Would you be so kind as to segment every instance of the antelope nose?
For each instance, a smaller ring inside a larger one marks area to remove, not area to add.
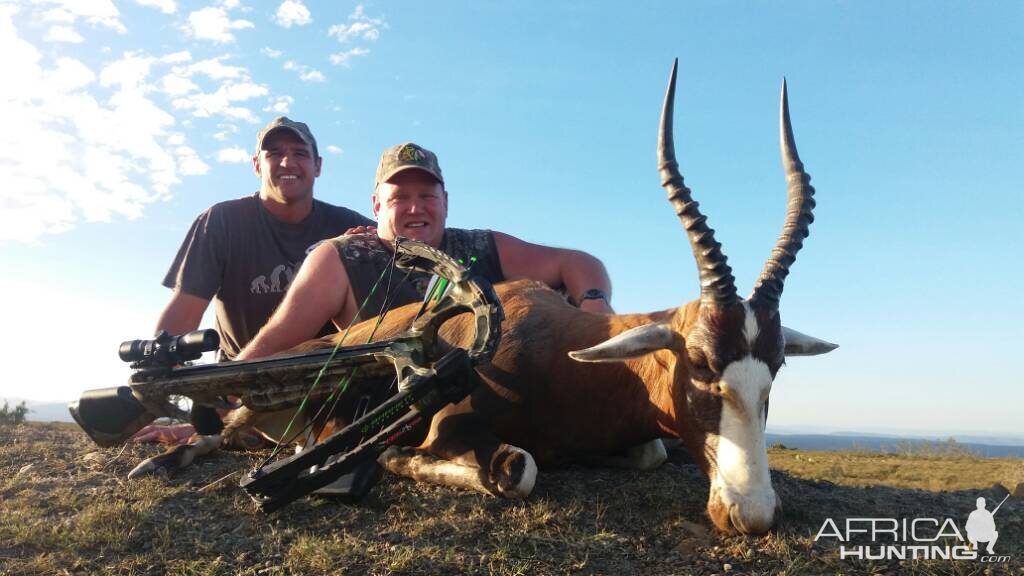
[[[739,506],[733,505],[729,513],[730,522],[734,529],[740,533],[746,535],[759,535],[768,531],[774,524],[774,514],[760,515],[755,516],[747,515],[740,511]]]
[[[733,528],[744,535],[758,535],[766,532],[776,525],[781,517],[781,505],[773,492],[771,498],[762,500],[747,500],[732,504],[729,508],[729,521]]]

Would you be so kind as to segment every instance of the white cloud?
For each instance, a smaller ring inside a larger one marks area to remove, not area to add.
[[[340,42],[347,42],[353,39],[362,37],[367,40],[374,40],[378,39],[380,34],[378,30],[368,23],[362,22],[358,22],[350,25],[337,24],[330,27],[328,31],[328,35],[336,37]]]
[[[239,147],[233,147],[219,150],[217,156],[217,161],[221,163],[248,163],[251,159],[251,154],[247,151]]]
[[[382,29],[388,29],[387,25],[382,18],[369,18],[365,13],[364,8],[360,3],[349,17],[350,24],[336,24],[331,26],[328,31],[328,35],[336,37],[338,41],[343,43],[358,39],[375,41],[380,37]]]
[[[175,0],[135,0],[136,3],[143,6],[153,7],[158,9],[165,14],[171,14],[175,13],[177,8]]]
[[[257,124],[258,120],[249,109],[234,104],[265,95],[269,92],[266,86],[254,83],[249,80],[243,80],[239,82],[231,81],[223,83],[214,93],[197,93],[174,99],[171,104],[177,109],[187,110],[197,117],[210,117],[216,115],[220,115]]]
[[[306,65],[298,64],[293,61],[287,61],[283,66],[284,70],[296,71],[299,75],[300,80],[307,82],[324,82],[325,78],[322,73]]]
[[[66,26],[54,25],[49,28],[43,40],[49,42],[80,43],[85,39],[70,26]]]
[[[189,51],[186,50],[168,54],[160,58],[160,62],[171,64],[178,64],[191,61],[192,57]]]
[[[279,50],[275,50],[268,47],[264,47],[259,51],[264,55],[274,59],[278,58],[284,53]]]
[[[235,125],[231,124],[218,124],[218,128],[221,128],[222,130],[212,135],[213,138],[219,141],[225,141],[231,136],[238,133],[239,129]]]
[[[223,64],[223,60],[227,59],[227,55],[219,57],[201,60],[187,66],[188,67],[174,68],[175,73],[185,76],[191,76],[197,74],[202,74],[213,80],[233,79],[248,78],[248,72],[246,68],[239,66],[235,66]]]
[[[175,109],[187,111],[197,117],[209,117],[218,115],[237,120],[252,122],[259,121],[248,108],[238,105],[242,102],[269,94],[268,88],[264,85],[253,82],[247,68],[224,63],[230,58],[225,55],[174,67],[158,83],[159,90],[173,98],[172,105]],[[208,84],[210,80],[221,83],[214,88],[205,89],[199,83]]]
[[[335,65],[341,65],[346,67],[350,67],[350,60],[355,57],[364,56],[371,52],[367,49],[361,48],[353,48],[343,52],[331,54],[329,58],[331,63]]]
[[[109,221],[115,218],[138,218],[149,203],[170,197],[170,191],[183,175],[201,173],[208,168],[182,136],[171,138],[174,117],[147,97],[153,89],[147,82],[152,67],[160,61],[137,53],[127,53],[95,72],[79,60],[67,57],[46,58],[35,46],[20,37],[13,21],[14,6],[0,4],[0,51],[5,57],[5,74],[19,81],[0,83],[0,101],[4,102],[6,129],[0,132],[0,158],[6,185],[0,189],[0,241],[32,242],[46,235],[64,232],[83,222]],[[107,3],[63,2],[50,12],[54,22],[69,15],[99,21],[117,12],[102,12]],[[110,94],[102,100],[88,91],[98,82]],[[26,149],[45,151],[39,154],[23,154]]]
[[[333,145],[329,145],[325,148],[330,154],[339,155],[343,154],[343,149],[337,146]]]
[[[162,92],[173,97],[178,96],[182,96],[190,92],[198,90],[198,85],[188,78],[170,73],[161,78],[159,85]]]
[[[60,91],[65,92],[72,91],[84,88],[95,80],[95,74],[86,66],[80,61],[70,58],[63,57],[58,59],[56,67],[49,74],[49,79],[53,86]]]
[[[103,25],[124,34],[127,30],[120,20],[120,13],[111,0],[33,0],[33,4],[40,6],[56,6],[42,12],[41,16],[44,21],[65,23],[70,24],[81,18],[94,25]]]
[[[179,146],[175,149],[178,165],[178,170],[185,175],[205,175],[209,170],[209,166],[201,160],[195,151],[191,147],[185,146]]]
[[[289,113],[291,104],[295,103],[294,100],[291,96],[282,96],[272,99],[269,105],[262,110],[265,112],[273,112],[279,115],[285,115]]]
[[[121,59],[104,67],[100,74],[100,82],[103,87],[119,87],[126,90],[141,91],[144,82],[155,59],[151,57],[143,56],[128,52]]]
[[[188,24],[184,27],[185,31],[197,39],[210,40],[218,44],[230,43],[236,41],[232,31],[253,28],[254,24],[250,21],[241,19],[231,20],[225,8],[207,7],[190,13],[188,17]]]
[[[275,21],[281,26],[288,29],[292,26],[301,26],[306,25],[312,22],[310,11],[301,0],[284,0],[279,7],[275,15]]]
[[[62,8],[55,8],[42,12],[39,16],[42,21],[47,22],[73,23],[76,18],[74,14]]]

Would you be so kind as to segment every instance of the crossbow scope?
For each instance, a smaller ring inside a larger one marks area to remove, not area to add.
[[[154,339],[146,340],[133,340],[122,342],[119,348],[119,357],[126,362],[132,362],[132,368],[140,369],[149,368],[169,368],[193,360],[199,359],[204,352],[218,350],[220,342],[218,333],[211,329],[193,331],[179,336],[171,336],[165,331],[160,331]]]

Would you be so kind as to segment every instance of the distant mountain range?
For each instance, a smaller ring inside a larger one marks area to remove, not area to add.
[[[768,446],[778,443],[790,448],[829,451],[855,449],[873,451],[899,451],[906,447],[921,448],[931,444],[944,442],[950,438],[955,439],[959,447],[987,457],[1001,457],[1012,456],[1024,458],[1024,437],[1019,438],[988,435],[951,433],[947,434],[906,433],[902,434],[844,431],[828,433],[813,433],[805,432],[783,433],[786,428],[779,428],[777,432],[770,432],[765,436]],[[41,402],[24,400],[29,409],[28,420],[46,422],[54,421],[73,422],[67,407],[68,402]],[[21,398],[9,398],[8,402],[12,406],[22,402]]]
[[[889,436],[878,434],[847,432],[828,434],[780,434],[770,433],[766,434],[766,442],[769,446],[781,444],[787,447],[804,450],[833,451],[856,449],[877,452],[901,452],[905,449],[927,451],[930,447],[941,446],[951,437],[956,441],[956,447],[987,457],[1017,457],[1024,458],[1024,445],[976,443],[969,440],[973,437],[955,435],[942,438],[924,438]]]

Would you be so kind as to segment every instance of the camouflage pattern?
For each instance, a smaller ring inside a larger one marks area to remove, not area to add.
[[[258,154],[263,148],[263,142],[265,138],[275,131],[281,129],[286,129],[291,131],[304,142],[312,147],[315,156],[319,157],[318,149],[316,141],[309,128],[305,123],[294,121],[284,116],[281,116],[274,119],[259,131],[257,138],[256,153]]]
[[[346,270],[357,306],[366,301],[364,309],[358,316],[359,320],[375,317],[382,311],[388,292],[383,285],[371,295],[372,286],[389,266],[393,252],[374,234],[342,235],[331,240]],[[475,276],[479,276],[494,284],[505,280],[492,232],[488,230],[470,230],[447,228],[441,243],[440,250],[469,268]],[[430,273],[414,272],[409,275],[408,281],[392,288],[388,301],[392,308],[424,299],[431,277]],[[398,283],[405,273],[392,281]]]
[[[422,170],[432,175],[444,186],[444,179],[435,154],[414,143],[409,142],[394,146],[385,150],[381,157],[376,174],[375,185],[375,190],[379,187],[380,183],[385,182],[400,171],[411,168]]]

